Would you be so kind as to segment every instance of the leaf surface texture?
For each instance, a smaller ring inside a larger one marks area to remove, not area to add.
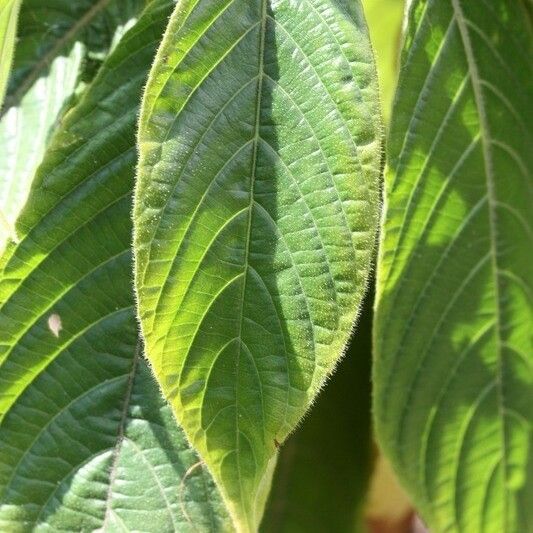
[[[134,213],[136,276],[140,315],[148,356],[162,388],[195,448],[199,450],[220,487],[239,529],[255,530],[260,519],[278,442],[282,443],[304,413],[343,351],[366,286],[377,223],[381,139],[376,74],[360,2],[337,0],[257,0],[181,1],[176,8],[150,76],[140,119],[140,161]]]
[[[378,272],[378,296],[376,326],[375,408],[378,436],[432,531],[504,532],[529,531],[533,522],[530,503],[533,499],[533,395],[532,292],[533,276],[532,249],[533,161],[531,125],[533,120],[533,44],[530,21],[520,1],[414,1],[411,7],[389,145],[389,166],[385,191],[386,213]]]

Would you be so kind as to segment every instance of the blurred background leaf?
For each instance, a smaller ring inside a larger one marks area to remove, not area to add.
[[[390,119],[392,103],[397,82],[402,24],[405,0],[362,0],[376,58],[381,94],[384,121],[387,125]]]
[[[143,0],[24,0],[20,12],[15,51],[4,103],[0,108],[0,252],[8,239],[16,241],[17,237],[14,227],[15,221],[26,200],[37,167],[41,161],[47,145],[61,118],[74,102],[74,94],[95,75],[109,51],[128,27],[135,21],[144,5]],[[10,13],[10,32],[14,34],[18,3],[8,0],[6,7],[0,7],[0,38],[5,13]],[[1,96],[5,71],[9,71],[10,62],[1,55],[0,92]]]
[[[2,106],[11,67],[16,35],[17,20],[20,7],[20,0],[0,0],[0,109]]]

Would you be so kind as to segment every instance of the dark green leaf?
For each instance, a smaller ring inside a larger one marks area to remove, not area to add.
[[[413,2],[389,146],[389,171],[386,182],[386,217],[378,273],[378,303],[376,325],[375,414],[379,438],[432,531],[491,532],[520,532],[531,531],[533,491],[533,262],[530,254],[533,247],[533,135],[533,37],[523,3],[512,0],[431,0]]]

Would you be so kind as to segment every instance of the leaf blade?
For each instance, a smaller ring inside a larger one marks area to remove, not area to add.
[[[268,481],[277,442],[282,442],[302,415],[344,348],[365,288],[377,221],[380,148],[380,123],[373,61],[360,4],[314,0],[303,5],[305,28],[299,28],[297,8],[289,2],[227,1],[216,5],[203,1],[178,3],[149,80],[140,121],[140,160],[134,212],[136,275],[140,317],[149,358],[165,394],[189,436],[217,480],[239,528],[255,530],[262,511],[263,501],[256,503],[256,494]],[[330,58],[339,56],[338,63],[330,70]],[[326,50],[316,58],[313,49]]]
[[[527,365],[531,344],[526,325],[533,315],[527,297],[532,273],[526,256],[518,249],[531,241],[531,220],[527,206],[532,197],[531,181],[526,169],[532,166],[527,144],[532,135],[525,126],[532,114],[527,99],[533,67],[527,51],[531,51],[531,29],[519,3],[475,4],[453,0],[449,5],[417,2],[412,7],[389,150],[391,168],[386,183],[387,212],[379,266],[378,315],[375,333],[377,348],[375,411],[380,439],[432,528],[455,530],[511,530],[524,528],[530,519],[525,502],[531,494],[531,458],[530,413],[532,377]],[[485,458],[481,459],[475,454],[482,441],[491,443]],[[523,361],[511,352],[526,352]]]
[[[0,8],[0,63],[1,67],[0,72],[0,108],[2,107],[11,67],[15,44],[16,31],[18,14],[20,9],[21,0],[6,0]]]
[[[362,0],[376,56],[377,67],[380,80],[380,88],[384,121],[388,126],[392,109],[392,103],[397,83],[399,62],[399,52],[401,45],[403,16],[405,8],[405,0]]]

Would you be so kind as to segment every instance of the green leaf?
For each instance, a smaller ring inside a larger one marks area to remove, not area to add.
[[[272,486],[271,494],[261,526],[262,533],[339,533],[364,531],[362,512],[372,468],[372,444],[370,422],[371,314],[371,299],[367,298],[355,335],[342,361],[302,424],[281,449]]]
[[[376,325],[375,408],[378,437],[432,531],[499,532],[529,531],[533,522],[533,346],[531,337],[533,277],[532,249],[533,161],[531,125],[533,121],[533,37],[523,3],[512,0],[490,0],[413,1],[388,151],[390,168],[386,181],[386,213],[378,273],[378,299]]]
[[[16,224],[21,243],[9,245],[0,261],[0,530],[13,532],[40,531],[197,531],[225,531],[230,525],[215,486],[184,437],[141,356],[131,281],[131,202],[136,159],[135,140],[136,122],[143,86],[174,3],[170,0],[153,1],[138,23],[123,38],[77,106],[65,118],[50,145],[31,190],[28,203]]]
[[[260,521],[278,443],[282,443],[308,408],[343,351],[366,286],[377,225],[381,142],[376,72],[360,2],[340,0],[307,0],[297,3],[287,0],[186,0],[177,5],[148,82],[140,122],[140,164],[134,212],[136,275],[140,315],[148,356],[163,391],[191,441],[213,474],[240,531],[254,531]]]
[[[1,0],[0,5],[0,108],[2,107],[11,67],[15,44],[18,15],[20,8],[21,0]]]
[[[138,0],[25,0],[21,8],[15,56],[6,101],[0,115],[0,251],[4,246],[7,239],[17,241],[19,237],[14,230],[14,223],[25,202],[37,167],[41,161],[52,131],[70,103],[76,88],[82,80],[90,77],[90,71],[100,64],[117,37],[143,7],[144,1]]]

